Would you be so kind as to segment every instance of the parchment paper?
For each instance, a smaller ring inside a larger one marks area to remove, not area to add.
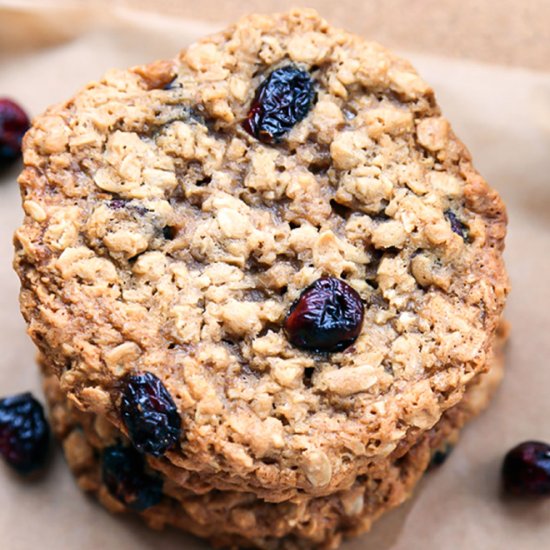
[[[510,225],[506,257],[514,289],[506,313],[513,326],[506,379],[490,409],[466,429],[458,447],[442,469],[425,477],[414,501],[385,517],[370,534],[345,544],[344,550],[452,550],[550,549],[550,502],[520,503],[501,498],[498,481],[501,458],[508,448],[525,439],[550,439],[550,74],[403,52],[435,88],[445,112],[460,137],[470,146],[480,172],[501,192],[509,207]],[[0,95],[13,97],[36,115],[50,104],[67,98],[88,81],[99,77],[106,70],[170,56],[196,38],[215,29],[199,22],[136,13],[123,9],[109,10],[107,3],[101,11],[85,8],[74,10],[28,9],[25,2],[0,2]],[[92,550],[207,549],[204,543],[175,531],[152,532],[131,517],[113,517],[77,489],[58,449],[44,477],[34,481],[23,481],[0,465],[0,548],[4,550]],[[18,281],[11,268],[12,247],[11,236],[21,217],[15,167],[0,180],[0,396],[31,389],[42,395],[34,361],[34,349],[26,334],[17,304]]]

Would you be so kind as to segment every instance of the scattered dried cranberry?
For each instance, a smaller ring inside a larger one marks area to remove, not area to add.
[[[303,291],[300,297],[291,307],[284,324],[285,331],[291,343],[300,348],[320,352],[333,352],[342,351],[353,343],[360,333],[364,315],[364,307],[360,297],[357,292],[342,280],[332,277],[322,277]]]
[[[173,240],[176,236],[177,230],[175,227],[171,226],[166,226],[162,228],[163,237],[167,240]]]
[[[0,453],[8,464],[19,472],[24,474],[29,473],[43,466],[48,453],[50,438],[50,431],[41,405],[29,392],[0,399]]]
[[[162,479],[146,473],[144,458],[134,448],[115,445],[104,449],[102,460],[102,478],[109,492],[118,500],[131,509],[138,511],[142,511],[157,504],[162,499]]]
[[[550,496],[550,445],[541,442],[529,441],[520,444],[509,451],[506,455],[503,463],[502,472],[502,477],[504,489],[510,494],[518,496]]]
[[[148,372],[130,376],[124,382],[121,405],[122,420],[128,430],[131,441],[139,451],[156,456],[161,456],[179,440],[181,433],[181,419],[173,400],[163,384],[154,374]]]
[[[307,116],[316,98],[315,85],[309,74],[293,65],[289,65],[275,70],[264,80],[258,88],[247,117],[242,126],[247,132],[261,141],[267,143],[277,142],[299,122]]]
[[[461,237],[465,242],[469,236],[468,227],[461,221],[458,218],[452,211],[448,210],[444,213],[449,222],[451,227],[452,231]]]
[[[21,155],[21,144],[23,136],[30,126],[30,122],[28,117],[21,107],[14,102],[6,98],[0,98],[0,170],[6,167]]]

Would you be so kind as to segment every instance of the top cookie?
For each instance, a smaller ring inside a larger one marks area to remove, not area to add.
[[[374,462],[404,451],[437,422],[445,410],[460,401],[468,383],[484,370],[508,288],[501,256],[507,216],[501,200],[474,169],[468,153],[439,111],[432,91],[409,64],[378,45],[333,28],[313,12],[301,10],[281,15],[247,17],[226,31],[195,44],[172,60],[110,73],[36,119],[24,142],[25,168],[19,179],[26,219],[17,232],[15,265],[22,282],[21,306],[33,340],[54,365],[64,389],[80,408],[103,414],[132,437],[139,448],[202,478],[206,486],[247,489],[277,501],[302,491],[320,496],[348,486]],[[150,397],[160,392],[160,404]]]

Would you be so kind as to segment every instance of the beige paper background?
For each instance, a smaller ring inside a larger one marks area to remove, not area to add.
[[[533,438],[550,439],[550,73],[412,53],[404,52],[436,90],[443,109],[474,155],[478,169],[500,191],[509,206],[510,226],[506,257],[514,289],[506,312],[513,325],[507,376],[491,408],[467,428],[459,445],[445,466],[426,478],[413,501],[385,518],[368,535],[345,544],[344,550],[489,550],[550,548],[550,501],[535,503],[511,502],[501,498],[497,481],[502,453],[519,441]],[[0,0],[0,96],[13,96],[35,115],[50,104],[67,98],[89,80],[99,77],[105,70],[172,56],[178,49],[220,25],[130,12],[115,1],[98,12],[90,8],[91,2],[77,1],[81,9],[29,9],[29,2]],[[97,550],[206,549],[206,544],[176,532],[151,532],[134,518],[113,517],[78,491],[59,452],[55,452],[48,473],[34,482],[21,481],[0,464],[0,550]],[[0,177],[0,396],[30,389],[40,392],[33,347],[25,333],[17,303],[18,281],[11,268],[11,235],[21,218],[16,178],[18,166]],[[502,61],[502,52],[496,48],[490,58]],[[523,20],[516,35],[509,36],[510,41],[523,35]],[[365,2],[360,12],[378,2]],[[190,1],[179,3],[189,12]],[[486,59],[489,54],[484,50],[479,58]],[[395,42],[390,26],[387,35]],[[429,39],[419,44],[425,49]],[[544,22],[550,28],[550,15]]]

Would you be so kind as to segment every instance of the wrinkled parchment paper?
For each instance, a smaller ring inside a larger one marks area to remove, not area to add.
[[[550,439],[550,74],[404,52],[434,87],[445,112],[474,155],[478,169],[501,193],[509,207],[510,225],[506,257],[514,289],[506,313],[513,326],[507,376],[490,409],[465,430],[461,442],[443,468],[427,476],[411,502],[381,520],[368,535],[345,544],[344,550],[489,550],[550,548],[550,501],[535,503],[510,502],[500,496],[498,481],[501,458],[508,448],[525,439]],[[102,75],[105,70],[170,57],[194,39],[216,29],[204,23],[116,9],[93,10],[90,3],[81,2],[81,9],[30,9],[25,1],[0,1],[0,96],[12,96],[36,116],[52,103],[66,99],[87,82]],[[204,543],[175,531],[152,532],[133,517],[113,517],[77,489],[58,449],[45,476],[32,482],[19,479],[0,464],[0,548],[6,550],[98,550],[207,549]],[[11,268],[12,233],[21,218],[16,168],[0,176],[0,395],[32,389],[42,395],[32,348],[17,306],[18,281]]]

